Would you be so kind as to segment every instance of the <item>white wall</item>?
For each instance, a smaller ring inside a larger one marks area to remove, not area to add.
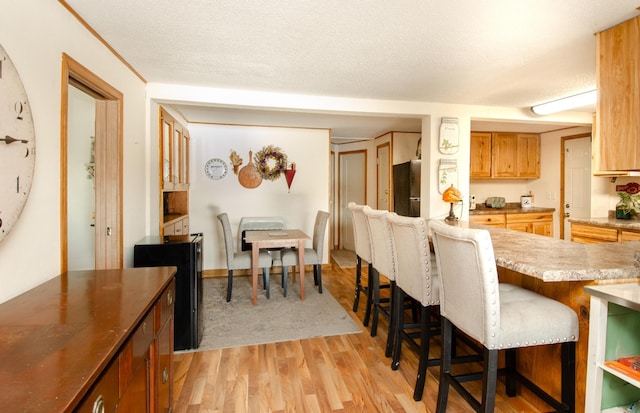
[[[220,224],[215,216],[225,211],[229,216],[235,239],[238,246],[237,231],[241,217],[280,216],[284,217],[289,228],[300,228],[312,237],[317,210],[329,211],[330,172],[329,167],[329,130],[312,129],[221,125],[190,124],[189,129],[191,135],[190,188],[190,232],[202,232],[204,236],[204,261],[203,266],[205,270],[226,268],[225,247]],[[233,149],[244,159],[241,168],[248,164],[250,150],[255,154],[266,145],[278,146],[287,156],[289,164],[295,163],[297,171],[289,192],[284,175],[273,181],[263,180],[258,188],[248,189],[241,185],[232,170],[222,179],[214,182],[204,174],[204,165],[210,158],[222,158],[230,167],[229,154]],[[325,232],[324,263],[328,262],[329,236]],[[311,240],[306,245],[311,247]]]
[[[58,2],[46,0],[32,0],[23,2],[2,2],[0,16],[0,42],[15,64],[29,98],[35,126],[37,150],[33,183],[30,194],[18,223],[0,244],[0,303],[59,274],[60,270],[60,115],[61,61],[64,52],[124,94],[124,187],[123,191],[124,207],[123,235],[125,262],[129,266],[132,262],[133,244],[145,235],[147,216],[145,193],[146,172],[147,124],[144,83],[123,64]]]

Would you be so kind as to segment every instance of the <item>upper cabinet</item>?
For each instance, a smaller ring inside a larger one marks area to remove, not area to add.
[[[520,179],[532,179],[540,177],[540,136],[536,134],[508,133],[472,132],[470,143],[470,179],[477,179],[489,178],[508,179],[515,178]]]
[[[166,110],[160,107],[159,152],[160,170],[162,174],[160,181],[161,190],[160,231],[160,236],[182,235],[189,233],[189,221],[188,217],[189,207],[189,148],[190,142],[188,129],[171,116]]]
[[[596,125],[593,142],[593,166],[594,174],[614,173],[620,171],[640,170],[640,16],[597,34],[597,64],[598,98],[596,117]]]

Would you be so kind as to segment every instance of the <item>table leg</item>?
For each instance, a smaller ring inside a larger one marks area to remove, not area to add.
[[[252,286],[253,290],[252,295],[253,305],[257,305],[257,292],[258,276],[259,254],[259,246],[257,242],[253,242],[252,245]]]
[[[299,240],[298,243],[299,260],[300,270],[300,286],[301,300],[304,300],[305,293],[304,290],[305,284],[304,275],[305,271],[304,258],[304,240]]]

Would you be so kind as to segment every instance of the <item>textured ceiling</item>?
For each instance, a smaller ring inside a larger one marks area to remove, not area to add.
[[[525,108],[535,104],[595,88],[595,33],[638,15],[639,0],[538,0],[534,1],[486,0],[431,1],[425,0],[369,0],[365,2],[342,0],[283,0],[276,2],[241,0],[136,0],[66,0],[67,4],[147,81],[163,83],[326,96],[465,104]]]

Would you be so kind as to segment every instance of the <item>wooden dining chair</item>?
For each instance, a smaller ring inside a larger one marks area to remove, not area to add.
[[[234,245],[231,227],[227,213],[221,213],[216,217],[220,222],[222,227],[225,244],[227,262],[228,276],[228,280],[226,301],[229,302],[231,300],[233,280],[233,271],[241,269],[252,269],[252,251],[236,251]],[[263,282],[267,298],[270,298],[269,274],[272,263],[272,257],[267,251],[260,251],[259,256],[259,267],[263,269]]]
[[[305,265],[313,265],[314,283],[318,287],[319,293],[322,293],[322,265],[324,242],[325,235],[329,213],[324,211],[318,211],[316,215],[312,244],[312,248],[304,248],[304,259]],[[286,249],[281,253],[282,269],[282,280],[283,292],[286,297],[287,293],[288,273],[288,267],[291,266],[299,265],[299,258],[298,249]]]

